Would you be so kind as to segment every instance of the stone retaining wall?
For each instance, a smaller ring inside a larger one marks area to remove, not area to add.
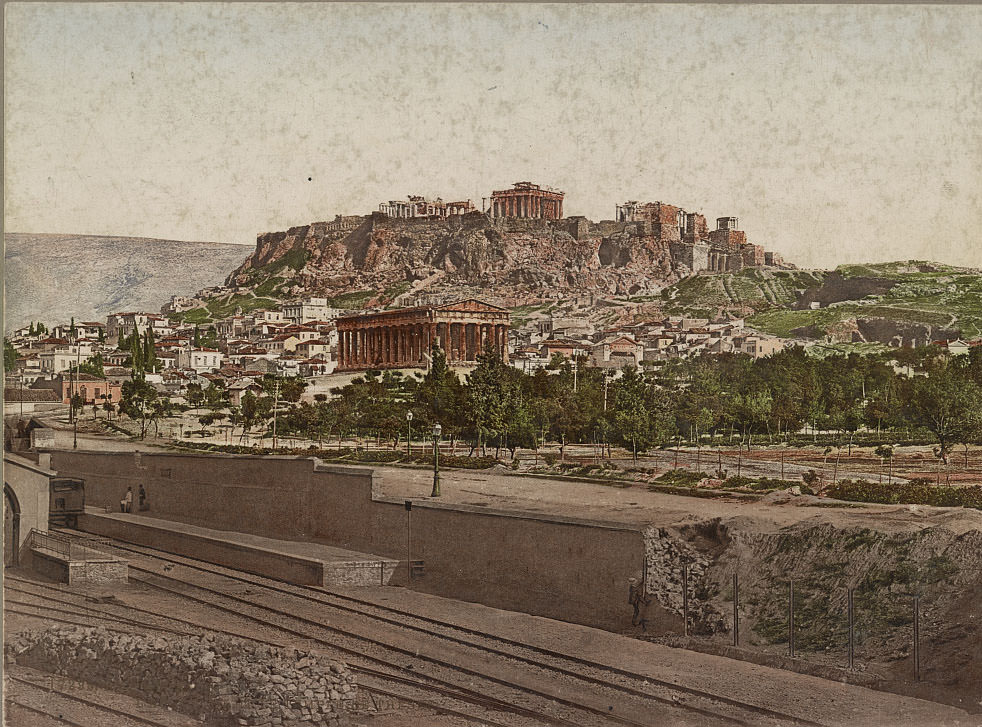
[[[133,635],[74,625],[20,633],[6,645],[6,655],[21,664],[88,682],[187,714],[212,724],[266,727],[338,727],[347,724],[345,713],[352,707],[357,692],[353,674],[341,663],[300,650],[280,649],[223,636],[185,637]]]

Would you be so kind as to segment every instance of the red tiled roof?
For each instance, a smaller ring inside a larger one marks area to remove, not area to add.
[[[40,388],[36,389],[15,387],[5,387],[3,391],[4,400],[8,402],[55,402],[60,401],[60,398],[55,390],[48,388]]]

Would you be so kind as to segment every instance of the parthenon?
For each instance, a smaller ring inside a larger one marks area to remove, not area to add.
[[[454,303],[436,306],[424,306],[337,318],[339,339],[337,372],[374,369],[423,367],[427,364],[430,348],[434,342],[442,348],[451,364],[473,363],[482,352],[492,349],[497,351],[504,361],[508,360],[508,333],[511,314],[506,310],[472,298]]]
[[[563,217],[563,205],[564,193],[529,182],[516,182],[511,190],[497,190],[492,192],[490,214],[493,218],[510,217],[559,220]]]

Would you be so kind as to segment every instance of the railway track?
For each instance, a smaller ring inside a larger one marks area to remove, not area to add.
[[[38,717],[73,727],[90,727],[103,725],[117,727],[198,727],[204,723],[187,716],[158,709],[150,705],[83,684],[18,665],[6,670],[5,702],[8,708],[13,706],[32,715],[31,721],[16,721],[9,716],[5,722],[12,727],[33,727]],[[148,716],[149,712],[161,712],[155,717]]]
[[[358,675],[358,686],[365,691],[410,703],[442,713],[450,714],[491,727],[511,727],[515,725],[544,724],[533,712],[513,708],[495,699],[486,697],[475,691],[462,692],[391,672],[348,664]],[[5,607],[5,612],[38,619],[43,625],[52,622],[83,626],[98,626],[127,633],[157,631],[187,635],[176,630],[147,625],[118,614],[108,615],[85,613],[90,609],[78,602],[85,598],[63,588],[8,575],[4,589],[26,594],[42,603],[25,603],[19,598],[20,608]],[[198,625],[190,620],[166,617],[202,632],[220,633],[238,638],[246,638],[272,646],[285,647],[284,643],[248,636],[238,632]],[[46,605],[47,602],[69,605],[81,609],[81,613],[59,607]],[[122,609],[128,608],[142,614],[149,613],[146,609],[123,605]],[[523,713],[532,720],[516,722],[514,717]],[[10,582],[30,585],[35,589],[12,587]],[[38,592],[44,590],[56,592],[58,597]],[[69,719],[61,721],[73,724]]]
[[[555,700],[572,709],[587,713],[600,723],[615,722],[632,725],[648,725],[659,709],[699,716],[697,720],[683,719],[679,722],[757,725],[762,724],[793,724],[814,725],[818,723],[698,689],[660,680],[514,640],[486,634],[474,629],[447,623],[401,609],[319,587],[295,586],[259,576],[254,576],[189,558],[168,554],[133,544],[89,538],[73,531],[73,537],[89,540],[89,544],[165,563],[173,569],[178,566],[208,577],[216,577],[262,589],[267,593],[315,604],[322,614],[324,606],[339,613],[382,623],[393,630],[432,642],[463,648],[468,652],[479,652],[481,658],[494,657],[531,672],[557,677],[569,683],[571,691],[591,690],[599,698],[588,704],[566,698],[564,694],[548,693],[420,653],[396,647],[396,651],[442,668],[456,669],[474,678],[533,693],[539,698]],[[258,605],[252,593],[248,599],[233,593],[221,593],[200,583],[189,584],[184,578],[130,562],[132,568],[144,574],[136,579],[172,592],[192,587],[199,599],[214,602],[215,593],[237,603],[229,611],[240,615],[244,608],[257,607],[280,618],[298,619],[298,614],[268,604]],[[306,636],[308,628],[324,628],[338,635],[392,650],[394,645],[331,624],[300,616],[301,630]],[[468,657],[463,663],[475,663],[475,657]],[[560,723],[570,716],[559,713]]]

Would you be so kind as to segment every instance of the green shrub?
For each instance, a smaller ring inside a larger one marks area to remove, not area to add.
[[[358,452],[350,457],[352,460],[362,462],[393,462],[402,460],[404,456],[403,452],[391,450],[368,450]]]
[[[493,457],[470,457],[459,455],[451,455],[441,454],[439,459],[440,467],[467,469],[486,469],[499,463],[497,459]],[[433,455],[414,455],[411,461],[420,464],[433,465]]]
[[[707,476],[705,473],[692,471],[687,469],[673,469],[657,477],[655,481],[665,485],[687,487],[692,487]]]
[[[906,483],[875,483],[865,480],[843,480],[827,488],[826,494],[831,497],[848,501],[889,504],[918,504],[947,507],[969,507],[982,510],[982,486],[955,487],[935,486],[925,479],[916,479]]]

